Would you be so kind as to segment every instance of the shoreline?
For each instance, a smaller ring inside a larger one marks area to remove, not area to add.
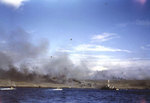
[[[12,87],[21,88],[71,88],[88,89],[100,89],[105,86],[107,85],[107,80],[83,80],[71,82],[64,83],[60,83],[44,82],[33,82],[29,81],[31,82],[25,81],[11,81],[12,83],[11,85],[10,80],[0,80],[0,88]],[[143,89],[141,90],[146,89],[150,89],[150,80],[111,80],[110,83],[110,85],[115,87],[115,88],[123,90],[130,89],[140,89],[138,90]]]
[[[98,90],[103,90],[105,89],[97,88],[72,88],[64,87],[60,89],[90,89],[93,90],[91,89],[95,90],[93,89]],[[123,89],[115,90],[111,90],[113,91],[126,90],[150,90],[149,88],[147,89],[143,89],[135,88],[131,88],[129,89]],[[56,89],[58,88],[48,87],[39,87],[42,89]],[[40,88],[38,87],[15,87],[16,89],[19,88]],[[11,88],[9,87],[0,87],[1,88]]]
[[[16,89],[19,88],[35,88],[48,89],[57,89],[57,87],[39,87],[25,86],[19,86],[15,87]],[[106,89],[96,88],[80,88],[76,87],[72,88],[67,87],[63,87],[60,89],[89,89],[93,90],[92,89],[100,90],[104,90]],[[150,88],[125,88],[127,89],[123,88],[125,89],[118,89],[121,90],[150,90]],[[0,86],[0,88],[10,88],[12,86],[6,86],[8,87],[4,86]],[[114,91],[119,91],[117,90],[111,90]]]

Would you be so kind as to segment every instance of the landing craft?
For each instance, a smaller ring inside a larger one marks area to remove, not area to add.
[[[10,81],[11,85],[11,87],[3,88],[5,87],[1,88],[0,89],[1,90],[15,90],[16,88],[15,89],[16,86],[14,82]]]
[[[56,89],[52,89],[52,90],[59,91],[64,90],[61,88],[57,87]]]
[[[9,88],[0,88],[0,90],[15,90],[17,88],[11,87]]]
[[[118,90],[120,89],[113,87],[115,86],[110,86],[110,80],[107,80],[107,85],[101,88],[103,90]]]

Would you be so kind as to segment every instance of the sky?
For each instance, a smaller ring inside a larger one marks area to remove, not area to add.
[[[5,30],[10,31],[14,30],[18,28],[22,28],[29,33],[32,37],[32,42],[36,44],[41,39],[46,39],[50,42],[48,54],[50,56],[57,52],[62,52],[68,54],[75,64],[79,62],[79,61],[88,62],[88,66],[93,70],[101,70],[117,68],[126,68],[130,67],[146,69],[150,69],[150,31],[150,0],[0,0],[0,30]],[[1,44],[5,41],[1,40],[0,42]]]

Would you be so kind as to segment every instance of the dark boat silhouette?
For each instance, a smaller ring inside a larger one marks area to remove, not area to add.
[[[120,89],[113,87],[115,86],[110,86],[110,82],[111,81],[107,80],[107,85],[102,87],[101,90],[118,90]]]

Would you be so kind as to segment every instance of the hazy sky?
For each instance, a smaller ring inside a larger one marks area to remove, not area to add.
[[[54,52],[65,52],[69,54],[70,58],[75,61],[84,60],[89,62],[93,69],[98,70],[109,68],[109,65],[130,66],[134,66],[136,65],[140,67],[149,66],[150,62],[150,14],[150,0],[0,0],[0,29],[4,29],[9,31],[13,30],[17,28],[22,28],[32,35],[34,44],[41,38],[45,38],[49,40],[50,44],[49,55],[53,55]]]

